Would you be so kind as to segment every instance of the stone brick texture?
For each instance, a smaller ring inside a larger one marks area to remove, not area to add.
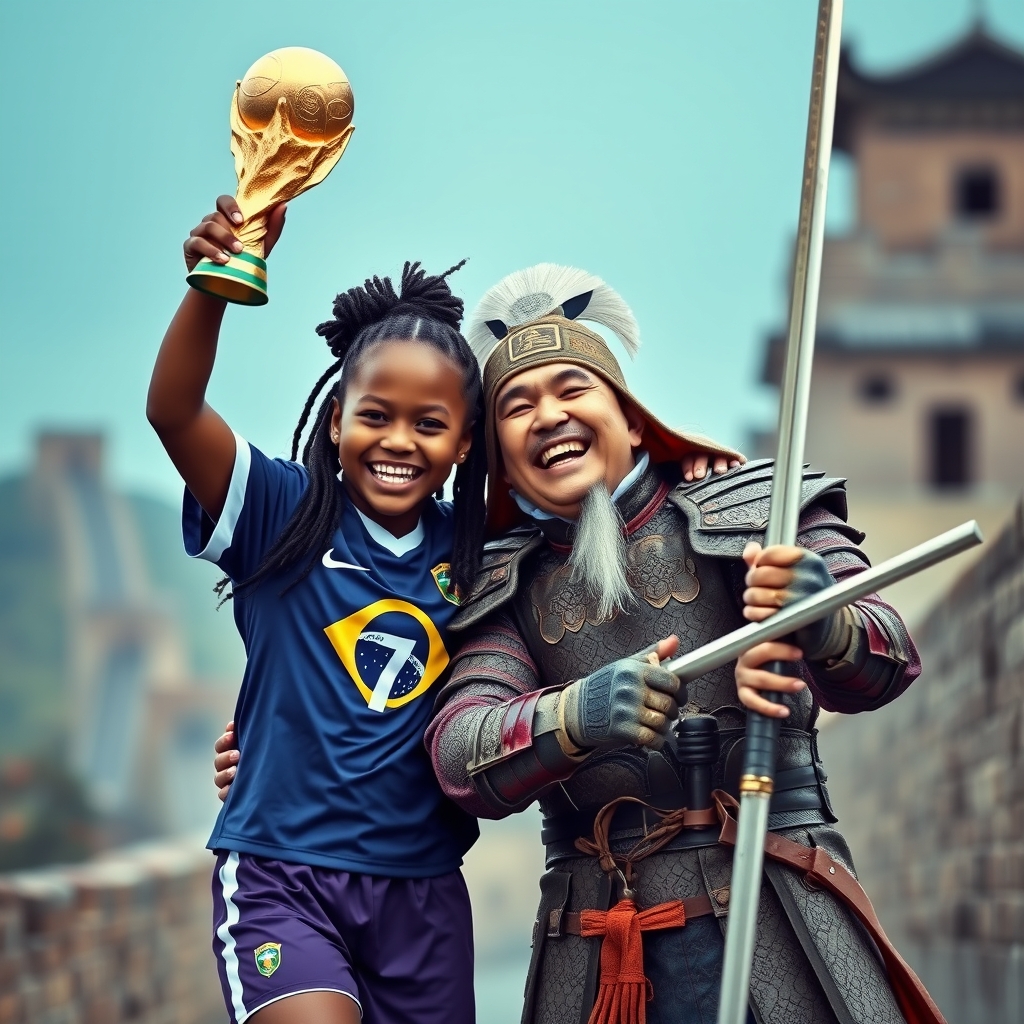
[[[885,926],[940,1001],[960,1011],[945,1010],[951,1020],[1017,1020],[1024,981],[1024,507],[1019,504],[1010,522],[914,633],[922,655],[923,675],[898,701],[874,714],[840,718],[823,730],[822,751],[842,829],[849,839],[859,874]]]
[[[212,1024],[226,1020],[211,945],[210,854],[197,847],[168,843],[121,851],[87,864],[0,876],[0,1024]]]

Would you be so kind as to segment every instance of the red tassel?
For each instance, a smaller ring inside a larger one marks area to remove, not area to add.
[[[685,926],[685,910],[682,901],[670,901],[638,912],[633,900],[623,899],[608,911],[582,911],[581,916],[581,936],[603,936],[600,965],[600,988],[588,1024],[646,1024],[646,1002],[653,998],[653,989],[643,970],[643,953],[641,932]]]

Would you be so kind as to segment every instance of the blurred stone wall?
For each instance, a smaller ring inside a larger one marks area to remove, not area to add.
[[[1020,1024],[1024,1019],[1024,506],[1019,504],[1011,522],[915,632],[925,668],[920,679],[895,703],[873,714],[841,718],[823,731],[822,749],[841,829],[849,839],[860,876],[891,938],[921,976],[952,1024]]]
[[[119,851],[87,864],[0,876],[0,1024],[212,1024],[226,1020],[210,942],[210,891],[211,855],[199,846],[167,843]]]

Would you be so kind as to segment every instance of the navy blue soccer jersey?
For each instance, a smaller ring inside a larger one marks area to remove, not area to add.
[[[431,712],[434,685],[450,661],[445,630],[456,608],[451,599],[449,561],[452,543],[451,506],[429,500],[415,532],[397,539],[365,517],[347,500],[332,544],[305,579],[284,591],[297,572],[272,578],[233,599],[234,617],[248,656],[235,714],[240,766],[207,846],[294,862],[393,877],[432,877],[455,870],[477,834],[476,822],[442,796],[422,740]],[[296,463],[270,459],[237,436],[236,462],[223,512],[214,524],[186,490],[182,530],[188,554],[215,562],[235,582],[252,574],[289,520],[307,486],[306,470]]]

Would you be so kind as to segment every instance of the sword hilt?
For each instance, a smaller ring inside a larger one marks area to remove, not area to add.
[[[684,806],[690,810],[704,810],[711,807],[711,771],[718,759],[720,752],[719,727],[716,717],[709,715],[689,715],[682,718],[676,726],[677,741],[676,746],[677,759],[686,770],[684,782]]]
[[[743,765],[739,788],[741,794],[748,792],[771,794],[773,790],[778,739],[782,718],[762,714],[748,709]],[[783,694],[777,691],[761,691],[759,695],[772,703],[779,704],[783,703]],[[778,674],[788,674],[786,663],[773,662],[762,666],[765,670]]]

